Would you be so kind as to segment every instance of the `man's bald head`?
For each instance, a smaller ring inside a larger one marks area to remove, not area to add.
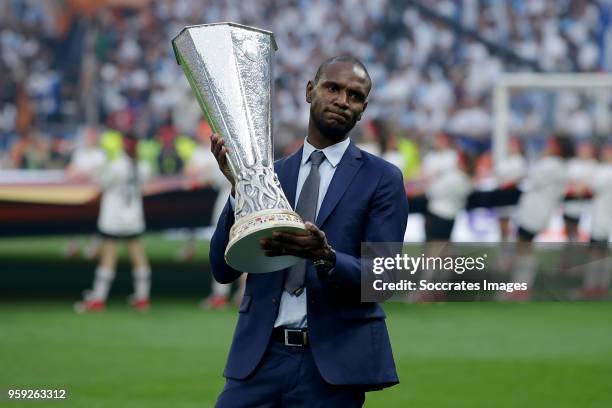
[[[348,55],[338,56],[332,57],[324,61],[319,67],[315,75],[314,80],[314,84],[316,85],[328,66],[338,63],[345,63],[352,64],[354,73],[358,76],[367,79],[368,85],[369,83],[368,91],[371,89],[372,83],[371,79],[367,70],[364,64],[358,59],[352,56]]]
[[[319,138],[322,146],[331,142],[336,143],[348,137],[348,133],[361,118],[368,104],[368,97],[371,87],[371,80],[364,65],[356,58],[349,56],[338,56],[324,61],[318,69],[315,78],[306,85],[306,102],[310,104],[309,136],[310,140]]]

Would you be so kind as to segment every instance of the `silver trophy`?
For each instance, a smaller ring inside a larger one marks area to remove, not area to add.
[[[174,52],[213,131],[222,137],[229,152],[228,162],[236,182],[235,223],[231,229],[229,240],[225,253],[226,262],[235,269],[255,273],[261,273],[279,270],[297,263],[301,259],[291,256],[266,257],[260,247],[259,239],[272,236],[273,231],[286,231],[296,233],[307,233],[300,216],[291,209],[273,168],[271,127],[272,59],[272,54],[277,48],[273,33],[233,23],[218,23],[185,27],[172,41]]]

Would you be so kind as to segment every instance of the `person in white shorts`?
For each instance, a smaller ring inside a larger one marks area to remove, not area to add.
[[[472,181],[468,174],[468,164],[465,156],[460,154],[457,158],[455,165],[446,167],[438,173],[435,178],[431,178],[425,189],[425,194],[428,200],[426,221],[425,224],[427,241],[448,241],[450,240],[456,217],[466,208],[467,199],[469,195],[473,190]]]
[[[587,210],[590,202],[589,198],[591,194],[590,187],[590,183],[597,166],[597,163],[594,146],[590,141],[582,141],[577,145],[576,157],[570,159],[568,163],[566,195],[571,200],[567,200],[564,205],[564,219],[566,232],[569,242],[576,242],[580,241],[578,226],[580,220],[582,216]]]
[[[467,162],[461,161],[461,157],[454,148],[451,139],[447,134],[440,132],[434,138],[434,150],[424,156],[421,174],[421,179],[424,189],[424,193],[427,198],[427,212],[425,216],[425,231],[426,241],[448,241],[451,235],[456,216],[464,209],[467,197],[472,190],[471,180],[465,173]]]
[[[92,290],[85,292],[84,300],[74,305],[77,312],[90,312],[103,310],[116,271],[117,257],[117,240],[127,240],[129,253],[133,267],[134,293],[130,298],[130,305],[138,311],[148,310],[150,304],[149,299],[151,272],[148,260],[140,238],[145,230],[145,223],[141,189],[144,182],[151,177],[152,170],[148,163],[137,160],[137,138],[132,134],[126,134],[124,138],[124,152],[117,158],[107,163],[105,167],[100,173],[98,180],[103,190],[98,221],[98,229],[103,238],[102,248],[99,263],[96,270]]]
[[[427,210],[425,218],[425,236],[426,240],[424,250],[425,256],[443,256],[448,249],[446,245],[450,241],[456,218],[466,207],[467,199],[473,188],[468,168],[469,164],[465,155],[458,153],[453,149],[451,154],[449,150],[451,147],[442,140],[438,140],[438,146],[443,148],[425,158],[426,168],[426,175],[425,194],[427,198]],[[445,295],[442,291],[420,291],[408,296],[407,301],[439,301],[444,299]],[[427,280],[445,280],[449,277],[445,270],[423,269],[419,278]]]

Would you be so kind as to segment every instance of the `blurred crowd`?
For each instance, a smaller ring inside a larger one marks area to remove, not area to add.
[[[408,139],[420,146],[442,130],[465,142],[478,153],[489,149],[492,129],[492,87],[501,72],[585,72],[608,71],[612,68],[612,1],[564,0],[516,0],[505,2],[486,0],[432,0],[419,2],[388,0],[267,0],[248,2],[231,0],[5,0],[0,5],[0,168],[64,168],[78,142],[84,123],[122,133],[130,133],[176,150],[177,138],[195,138],[202,114],[172,51],[170,40],[186,25],[225,21],[233,21],[274,31],[279,47],[275,57],[275,146],[277,156],[292,150],[305,133],[309,109],[304,100],[304,88],[321,61],[330,56],[349,53],[363,60],[375,84],[366,116],[369,121],[355,130],[355,137],[375,151],[398,149],[398,140]],[[538,132],[562,129],[578,137],[590,137],[596,132],[590,103],[571,93],[555,99],[553,115],[550,100],[540,94],[526,92],[512,101],[511,131],[538,137]]]

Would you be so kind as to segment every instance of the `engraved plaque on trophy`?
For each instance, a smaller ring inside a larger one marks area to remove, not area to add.
[[[302,218],[291,209],[273,168],[271,121],[272,71],[272,54],[277,48],[273,33],[233,23],[219,23],[185,27],[172,41],[175,54],[213,131],[222,137],[229,151],[228,161],[235,180],[235,222],[230,231],[229,241],[225,253],[226,263],[238,270],[253,273],[261,273],[279,270],[297,263],[300,259],[292,256],[266,257],[260,247],[259,239],[272,236],[273,231],[286,231],[296,233],[306,233]]]

